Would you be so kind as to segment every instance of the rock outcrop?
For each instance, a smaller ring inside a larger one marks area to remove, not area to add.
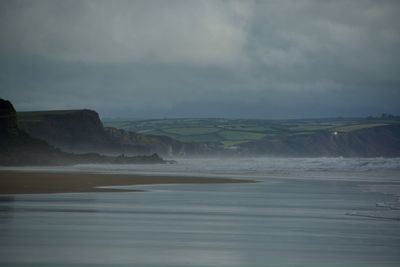
[[[66,110],[63,111],[23,112],[18,113],[19,122],[18,123],[19,127],[28,133],[32,136],[46,141],[50,144],[66,151],[73,152],[95,152],[113,149],[113,144],[104,130],[98,115],[95,111],[89,110]]]
[[[13,106],[10,102],[6,100],[0,99],[0,134],[5,135],[17,135],[18,133],[18,127],[17,123],[16,112]]]
[[[8,101],[0,99],[0,165],[46,165],[61,164],[61,161],[67,160],[68,155],[53,147],[41,140],[33,138],[23,131],[18,128],[16,112],[12,104]]]
[[[45,141],[31,137],[28,133],[18,128],[17,114],[12,104],[8,101],[0,99],[0,165],[14,166],[19,165],[68,165],[82,163],[108,163],[115,164],[138,163],[166,163],[163,159],[156,154],[145,156],[136,156],[130,157],[122,155],[116,157],[101,155],[97,153],[77,154],[63,152],[59,149],[52,146]],[[101,142],[103,137],[108,137],[105,133],[104,136],[98,134],[93,140],[94,143]],[[90,131],[94,127],[99,128],[98,124],[82,129]],[[79,143],[83,145],[85,141],[79,138]],[[53,122],[59,127],[64,127],[57,122]],[[64,126],[67,128],[71,126],[72,123]],[[54,137],[56,141],[58,137]]]
[[[187,143],[176,140],[166,136],[162,136],[142,134],[128,131],[111,127],[105,127],[105,130],[113,142],[117,144],[123,149],[127,146],[128,147],[132,147],[141,150],[153,153],[159,153],[163,155],[172,156],[199,155],[203,155],[208,152],[208,148],[206,144],[196,143]]]

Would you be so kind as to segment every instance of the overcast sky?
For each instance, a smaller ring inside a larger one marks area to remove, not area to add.
[[[11,100],[18,110],[33,110],[89,108],[98,111],[102,117],[133,117],[138,118],[191,117],[292,118],[338,116],[365,116],[386,113],[400,114],[400,1],[355,0],[231,1],[71,1],[63,0],[9,1],[1,0],[0,5],[0,97]]]

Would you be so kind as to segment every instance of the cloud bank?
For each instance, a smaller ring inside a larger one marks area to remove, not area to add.
[[[400,87],[400,23],[399,19],[400,3],[396,1],[322,1],[310,0],[288,1],[38,1],[1,1],[0,7],[0,89],[2,97],[10,98],[21,109],[76,108],[89,107],[98,110],[105,116],[145,117],[182,116],[256,117],[275,118],[281,117],[360,116],[384,112],[399,113]]]

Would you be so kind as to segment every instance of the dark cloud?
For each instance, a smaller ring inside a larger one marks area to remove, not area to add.
[[[398,16],[400,5],[397,1],[298,1],[52,1],[1,1],[0,6],[0,96],[13,100],[18,109],[94,108],[104,116],[147,117],[183,116],[210,117],[269,117],[363,116],[382,113],[399,113],[400,87],[400,22]]]

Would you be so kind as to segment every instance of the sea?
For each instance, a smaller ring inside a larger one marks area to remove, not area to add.
[[[119,165],[79,165],[67,167],[37,167],[1,168],[36,171],[50,171],[182,176],[223,177],[257,180],[257,183],[230,184],[181,184],[125,186],[119,188],[143,189],[143,192],[103,192],[46,194],[0,195],[0,266],[47,267],[88,267],[131,266],[160,267],[240,266],[245,267],[277,266],[281,267],[344,266],[348,267],[385,266],[400,266],[400,158],[255,158],[196,158],[176,159],[177,164]]]

